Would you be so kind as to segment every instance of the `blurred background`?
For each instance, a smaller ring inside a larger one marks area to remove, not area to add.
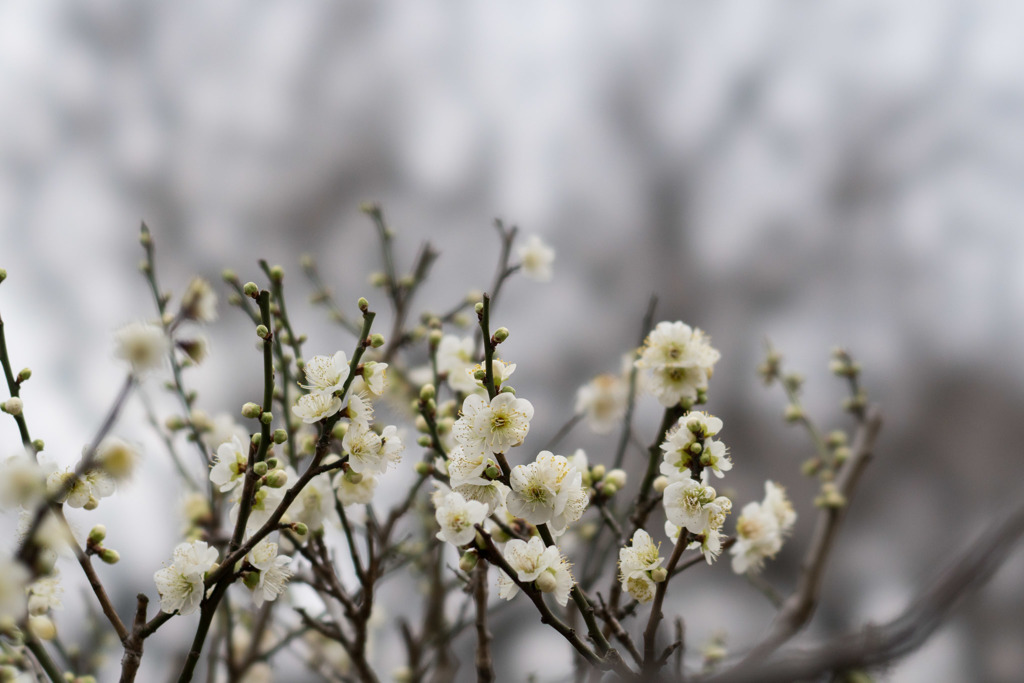
[[[807,374],[807,406],[825,428],[849,426],[839,409],[843,387],[826,372],[830,347],[842,343],[864,364],[864,384],[886,412],[884,435],[841,536],[808,641],[896,615],[923,582],[1021,490],[1024,314],[1024,79],[1024,5],[994,0],[775,2],[218,2],[11,0],[0,5],[0,263],[9,272],[0,301],[13,363],[35,371],[24,391],[27,418],[56,461],[71,465],[97,428],[124,375],[111,353],[111,331],[154,310],[137,265],[139,220],[152,227],[163,286],[178,292],[196,272],[218,283],[223,266],[259,281],[258,257],[286,267],[293,320],[310,335],[310,354],[347,348],[348,340],[309,304],[298,255],[315,251],[325,279],[350,309],[361,294],[385,311],[384,294],[367,283],[380,261],[374,230],[357,206],[376,199],[396,231],[400,261],[407,266],[427,238],[442,254],[417,303],[440,310],[490,283],[497,259],[496,216],[557,249],[553,282],[511,281],[496,316],[513,332],[503,355],[519,364],[515,387],[538,408],[527,446],[540,447],[571,414],[575,389],[597,373],[618,370],[620,355],[635,344],[647,298],[659,295],[657,319],[682,320],[706,330],[723,354],[711,386],[709,410],[722,417],[735,465],[730,481],[738,507],[761,496],[765,477],[787,484],[801,517],[795,536],[765,576],[788,591],[813,517],[813,488],[798,472],[813,449],[803,433],[782,423],[782,391],[762,388],[754,372],[766,337],[785,355],[787,368]],[[883,673],[891,681],[1017,681],[1024,670],[1024,555],[1020,553],[922,650]],[[133,407],[116,431],[153,447],[137,482],[79,523],[105,522],[125,561],[107,571],[126,614],[138,590],[156,595],[151,576],[177,541],[177,490],[164,483],[171,468]],[[668,612],[685,615],[692,652],[723,628],[734,650],[754,641],[771,618],[769,604],[723,567],[695,570],[677,587]],[[209,361],[190,378],[209,413],[231,412],[259,391],[258,361],[244,316],[222,305]],[[531,610],[519,603],[493,625],[507,643],[496,663],[514,681],[535,669],[542,680],[557,680],[570,669],[563,651],[525,670],[521,653],[551,642],[545,630],[517,630]],[[194,625],[181,618],[148,642],[143,672],[176,660]],[[562,448],[586,447],[593,463],[609,460],[612,447],[580,426]],[[74,563],[67,565],[64,625],[73,633],[81,604]],[[650,400],[636,420],[640,441],[650,442],[660,413]],[[17,433],[10,419],[0,421],[2,456],[17,452]],[[11,543],[14,519],[6,517],[4,539]],[[159,379],[146,392],[160,403]]]

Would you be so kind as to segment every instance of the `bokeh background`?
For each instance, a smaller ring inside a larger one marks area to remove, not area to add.
[[[505,355],[519,364],[516,387],[536,405],[536,448],[570,416],[575,389],[597,372],[613,371],[634,342],[649,294],[660,296],[658,319],[682,319],[708,331],[723,357],[713,380],[710,409],[724,418],[738,506],[759,496],[765,476],[788,484],[802,518],[796,536],[766,576],[787,590],[811,519],[813,489],[797,471],[812,450],[804,435],[782,423],[783,396],[760,387],[754,371],[767,336],[808,379],[807,403],[825,427],[843,426],[840,385],[826,371],[829,348],[843,343],[863,362],[869,392],[885,409],[886,428],[831,568],[812,638],[894,616],[923,581],[1021,491],[1024,315],[1024,79],[1024,6],[995,0],[775,2],[181,2],[13,0],[0,5],[0,262],[10,272],[0,297],[12,358],[36,372],[24,391],[29,421],[56,461],[71,464],[95,430],[123,375],[111,352],[110,331],[153,313],[137,270],[139,220],[152,226],[164,286],[180,291],[192,273],[218,281],[223,266],[257,280],[257,257],[282,264],[288,273],[293,318],[310,334],[310,352],[331,352],[348,341],[303,299],[311,292],[298,267],[300,253],[312,252],[343,303],[364,295],[386,308],[366,278],[379,267],[376,238],[359,202],[379,200],[393,225],[404,264],[428,238],[442,254],[419,301],[440,309],[490,282],[496,260],[495,216],[541,236],[558,250],[551,284],[513,279],[500,302],[499,321],[513,330]],[[891,681],[1018,680],[1024,668],[1024,558],[1019,551],[981,595],[969,601],[927,647],[883,674]],[[153,446],[137,482],[79,523],[106,522],[125,560],[108,571],[126,614],[137,591],[155,593],[151,577],[175,543],[177,490],[166,482],[170,467],[132,408],[117,432]],[[722,628],[735,649],[753,641],[771,616],[767,603],[723,567],[689,574],[670,607],[686,616],[692,651]],[[258,362],[245,318],[225,306],[212,329],[213,357],[192,379],[210,412],[233,411],[259,390]],[[536,651],[541,679],[556,679],[569,669],[562,650],[544,651],[546,632],[517,630],[532,614],[520,604],[496,622],[499,665],[513,681],[525,676],[522,653]],[[146,644],[150,681],[176,657],[193,626],[177,624]],[[579,428],[568,441],[602,461],[612,448]],[[65,632],[72,632],[81,603],[69,564]],[[658,410],[650,401],[636,421],[641,440],[650,441]],[[3,455],[18,449],[12,422],[0,419]],[[160,381],[146,391],[161,406]]]

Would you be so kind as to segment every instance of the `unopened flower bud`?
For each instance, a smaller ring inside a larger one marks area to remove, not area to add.
[[[600,487],[601,493],[605,496],[610,498],[615,495],[618,491],[618,487],[611,483],[607,482],[603,482]]]
[[[606,467],[602,464],[598,464],[591,468],[590,474],[592,481],[598,481],[605,477],[606,471]]]
[[[668,575],[666,568],[662,567],[657,567],[651,571],[651,578],[655,583],[659,583],[663,582],[667,579]]]
[[[429,463],[422,461],[415,463],[414,469],[417,474],[421,476],[426,476],[430,474],[433,469]]]
[[[483,303],[484,302],[480,301],[474,304],[474,310],[478,315],[483,313]]]
[[[510,394],[515,395],[516,393],[515,389],[511,385],[507,385],[502,387],[500,393],[506,393]]]
[[[105,563],[111,565],[115,564],[121,559],[119,554],[116,550],[105,548],[98,553],[99,558]]]
[[[276,266],[271,267],[269,272],[271,280],[279,284],[283,279],[284,275],[284,269],[279,265],[274,265]]]
[[[535,585],[541,592],[548,593],[553,592],[557,587],[557,581],[553,572],[545,570],[539,575],[535,581]]]
[[[274,443],[279,445],[285,443],[288,438],[287,430],[278,428],[272,434]]]
[[[505,327],[500,327],[494,332],[493,337],[495,343],[499,344],[503,342],[508,338],[509,334],[509,330]]]
[[[276,469],[279,464],[277,459],[273,457],[269,457],[265,462],[270,470]]]
[[[43,451],[45,446],[44,440],[40,439],[36,439],[32,441],[32,447],[37,453]]]
[[[256,333],[259,338],[266,340],[270,336],[270,332],[266,325],[261,324],[256,327]]]
[[[243,405],[241,413],[244,418],[254,419],[260,417],[262,411],[260,406],[253,402],[248,402]]]
[[[618,489],[622,489],[625,485],[627,481],[627,474],[623,469],[616,468],[607,472],[604,478],[605,483],[616,486]]]
[[[383,335],[379,333],[375,333],[370,336],[370,345],[374,348],[378,348],[382,347],[385,343],[385,339]]]
[[[357,306],[360,311],[366,313],[369,308],[368,300],[364,297],[360,297],[357,302]]]
[[[273,416],[271,412],[263,412],[260,416],[261,423],[267,425],[271,424],[273,420]]]
[[[485,469],[484,474],[487,479],[494,480],[498,479],[500,477],[501,473],[500,469],[493,463],[489,463]]]
[[[460,558],[459,567],[463,572],[469,573],[475,568],[478,562],[478,555],[475,550],[471,550],[464,553]]]
[[[479,381],[483,381],[486,377],[486,373],[484,369],[475,370],[473,375],[475,379]]]
[[[820,471],[822,464],[821,459],[816,457],[806,460],[801,466],[801,471],[804,476],[815,476]]]
[[[7,272],[4,268],[0,268],[0,282],[3,282],[7,277]]]
[[[851,456],[851,451],[849,447],[845,446],[841,446],[834,450],[834,456],[836,464],[841,464],[847,460]]]
[[[287,483],[288,475],[283,469],[275,469],[267,473],[266,478],[266,485],[272,488],[281,488]]]
[[[57,631],[53,622],[48,616],[42,615],[34,615],[29,617],[28,622],[28,626],[29,630],[33,635],[42,640],[52,640],[57,636]]]
[[[253,467],[253,472],[258,476],[265,476],[269,470],[268,466],[266,462],[261,461],[255,463]]]
[[[87,502],[83,505],[83,509],[89,511],[94,510],[98,507],[99,503],[99,499],[95,496],[90,496]]]
[[[17,381],[20,383],[26,381],[31,377],[32,373],[31,369],[27,368],[22,368],[24,369],[20,370],[17,376]]]
[[[105,540],[107,531],[105,525],[100,524],[93,527],[89,532],[87,540],[88,544],[93,546],[101,544]]]
[[[247,296],[254,298],[258,295],[259,289],[255,283],[250,281],[245,284],[243,288],[243,293]]]
[[[345,480],[351,484],[356,485],[362,482],[363,478],[363,475],[351,469],[345,470],[344,476]]]
[[[238,281],[238,277],[234,270],[228,269],[223,269],[221,275],[222,279],[227,283],[232,283]]]
[[[429,426],[425,418],[421,415],[417,415],[414,421],[414,424],[417,431],[425,433],[429,431]]]
[[[846,499],[833,482],[828,482],[822,485],[821,493],[815,500],[815,505],[819,507],[837,509],[846,506]]]
[[[701,454],[704,449],[702,443],[698,441],[694,441],[688,448],[689,452],[695,455]]]
[[[293,523],[292,527],[296,534],[300,536],[306,536],[309,531],[308,525],[301,522]]]
[[[422,435],[418,437],[417,442],[418,445],[425,448],[430,447],[432,443],[432,441],[430,437],[426,435]]]
[[[784,417],[787,422],[796,422],[802,420],[804,417],[804,413],[801,407],[796,404],[788,404],[785,410]]]
[[[428,341],[431,347],[435,348],[439,345],[443,335],[442,331],[438,329],[432,329],[428,335]]]
[[[847,434],[842,430],[834,430],[828,434],[827,441],[827,445],[831,448],[837,448],[847,443]]]
[[[251,590],[255,590],[259,586],[260,572],[258,571],[251,571],[245,573],[243,576],[243,582],[245,586]]]
[[[669,484],[668,478],[663,475],[659,475],[653,482],[652,486],[654,490],[658,493],[663,493]]]
[[[0,405],[5,413],[6,412],[14,416],[17,416],[21,414],[23,407],[23,402],[21,398],[17,397],[11,397],[1,404]]]
[[[251,439],[251,444],[256,447],[259,447],[261,443],[262,437],[261,433],[256,433],[252,434]]]
[[[434,398],[436,394],[436,390],[433,384],[426,384],[421,387],[419,394],[420,400],[426,401]]]

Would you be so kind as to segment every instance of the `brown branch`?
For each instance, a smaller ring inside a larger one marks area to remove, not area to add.
[[[665,580],[657,585],[648,622],[644,632],[644,647],[643,660],[644,671],[649,674],[657,670],[655,655],[655,651],[658,627],[663,616],[662,608],[669,581],[678,562],[690,539],[690,534],[686,529],[681,529],[668,563],[666,567],[667,575]]]
[[[478,683],[489,683],[495,680],[495,675],[491,650],[491,643],[492,637],[487,625],[487,574],[488,564],[486,560],[480,559],[477,564],[474,578],[473,593],[476,610],[476,621],[477,643],[475,661]]]

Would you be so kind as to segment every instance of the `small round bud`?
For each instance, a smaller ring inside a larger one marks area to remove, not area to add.
[[[17,376],[17,381],[20,383],[26,381],[31,377],[32,373],[31,369],[27,368],[22,368],[24,369],[20,370]]]
[[[450,417],[445,417],[437,422],[437,429],[438,433],[443,435],[448,433],[452,430],[454,423],[454,418]]]
[[[270,277],[273,282],[279,283],[283,280],[284,274],[283,268],[279,265],[274,265],[270,270]]]
[[[273,457],[269,457],[265,462],[270,470],[277,468],[279,464],[277,458]]]
[[[4,268],[0,268],[0,282],[3,282],[7,277],[7,272]]]
[[[666,568],[662,567],[658,567],[651,571],[651,578],[655,583],[659,583],[663,582],[667,579],[668,575]]]
[[[0,406],[4,412],[6,412],[14,416],[18,416],[22,413],[23,405],[23,401],[18,397],[11,397]]]
[[[804,417],[804,413],[801,407],[796,404],[788,404],[785,410],[784,417],[787,422],[796,422],[802,420]]]
[[[88,511],[95,510],[98,506],[99,502],[98,498],[94,496],[90,496],[87,502],[83,505],[83,509]]]
[[[557,587],[557,581],[553,572],[545,570],[536,578],[535,583],[536,587],[542,592],[547,593],[553,592]]]
[[[801,473],[805,476],[811,477],[816,475],[821,470],[822,462],[820,459],[815,457],[807,460],[801,465]]]
[[[308,526],[304,523],[300,522],[293,524],[293,529],[297,535],[301,536],[305,536],[308,534],[309,530]]]
[[[663,493],[669,484],[668,478],[663,475],[656,477],[653,482],[652,486],[655,492],[659,493],[659,494]]]
[[[436,390],[433,384],[425,384],[420,388],[419,396],[421,400],[426,401],[434,398],[436,394]]]
[[[483,295],[484,293],[480,290],[470,290],[465,297],[465,301],[468,303],[474,304],[482,301]]]
[[[846,506],[846,499],[833,482],[826,482],[822,487],[820,495],[816,498],[814,502],[816,506],[824,508],[838,509]]]
[[[427,476],[433,471],[433,467],[429,463],[422,461],[415,463],[414,469],[417,474],[421,476]]]
[[[256,327],[256,333],[259,338],[266,340],[270,335],[270,331],[265,325],[261,324]]]
[[[88,535],[87,541],[89,545],[98,545],[105,540],[107,531],[105,525],[100,524],[93,527],[90,531]]]
[[[785,386],[791,391],[798,391],[804,383],[804,377],[798,373],[791,373],[786,375],[783,379]]]
[[[255,463],[253,467],[254,473],[258,476],[262,476],[266,475],[269,470],[269,468],[266,462],[261,461]]]
[[[375,333],[370,336],[370,345],[374,348],[378,348],[382,347],[385,343],[385,339],[383,335],[379,333]]]
[[[288,435],[286,430],[278,428],[272,434],[274,443],[279,445],[285,443],[288,439]]]
[[[364,313],[368,311],[369,307],[368,300],[364,297],[360,297],[357,301],[357,305],[358,309]]]
[[[254,447],[259,447],[261,443],[262,437],[261,433],[254,433],[251,437],[251,442]]]
[[[510,394],[515,395],[516,393],[515,389],[511,385],[507,385],[502,387],[500,393],[506,393]]]
[[[478,315],[482,314],[484,306],[482,301],[481,301],[474,304],[474,310]]]
[[[432,442],[430,437],[426,435],[422,435],[418,437],[417,442],[418,445],[425,448],[430,447]]]
[[[688,448],[689,452],[695,455],[699,455],[703,452],[704,448],[702,443],[698,441],[694,441]]]
[[[53,622],[48,616],[42,615],[34,615],[29,617],[28,622],[28,626],[29,630],[33,635],[42,640],[52,640],[56,637],[57,633],[56,627]]]
[[[265,476],[266,485],[271,488],[281,488],[287,483],[288,475],[283,469],[274,469],[267,473],[266,478]]]
[[[602,464],[598,464],[591,468],[590,473],[592,481],[598,481],[604,478],[606,471],[606,467]]]
[[[417,415],[414,421],[415,428],[420,432],[424,432],[425,433],[429,431],[429,426],[425,418],[421,415]]]
[[[32,445],[33,449],[37,452],[41,452],[44,450],[45,444],[44,440],[40,439],[36,439],[32,441]]]
[[[221,275],[222,279],[227,283],[233,283],[238,281],[238,277],[235,271],[231,269],[223,269]]]
[[[260,574],[257,570],[244,573],[243,578],[243,582],[245,586],[251,590],[255,590],[259,584]]]
[[[260,417],[262,413],[261,407],[257,404],[253,402],[247,402],[242,407],[241,413],[244,418],[254,419]]]
[[[363,475],[351,469],[347,469],[344,474],[345,480],[351,484],[355,485],[361,483],[363,479]]]
[[[415,278],[411,275],[407,275],[400,278],[398,283],[400,287],[407,289],[412,288],[415,284]]]
[[[377,271],[370,274],[368,278],[368,281],[371,286],[379,288],[383,287],[388,283],[388,279],[384,272]]]
[[[105,548],[98,553],[99,558],[105,563],[111,565],[115,564],[121,559],[119,554],[116,550]]]
[[[343,439],[348,430],[349,424],[348,422],[339,422],[334,425],[331,433],[333,438],[340,440]]]
[[[485,380],[486,376],[486,371],[483,369],[478,369],[474,371],[473,375],[476,380],[481,381]]]
[[[478,553],[474,550],[469,550],[460,557],[459,568],[464,572],[469,573],[477,566],[478,560]]]
[[[254,298],[258,295],[259,291],[258,287],[255,283],[250,281],[246,283],[243,287],[243,293],[247,296]]]
[[[273,414],[270,412],[263,412],[260,416],[260,420],[262,424],[268,425],[272,423],[273,419]]]
[[[437,409],[436,402],[432,399],[428,399],[424,405],[425,410],[430,414],[436,413],[436,407]]]
[[[505,327],[500,327],[494,332],[493,336],[494,342],[499,344],[503,342],[508,338],[509,334],[509,330]]]
[[[608,482],[603,482],[600,487],[600,490],[603,495],[610,498],[614,496],[618,491],[618,487],[612,483]]]
[[[847,443],[847,434],[842,430],[834,430],[828,434],[827,441],[827,445],[831,448],[835,449]]]
[[[616,468],[607,472],[603,480],[608,484],[615,485],[618,489],[622,489],[625,485],[627,481],[627,474],[623,469]]]
[[[441,339],[443,338],[443,334],[441,330],[435,329],[430,331],[428,335],[428,339],[429,343],[432,348],[436,348],[440,343]]]
[[[849,447],[845,446],[841,446],[834,450],[834,456],[836,464],[841,464],[846,461],[851,456],[851,451]]]
[[[487,479],[494,480],[498,479],[500,477],[501,473],[500,469],[493,463],[489,463],[485,469],[484,474]]]

